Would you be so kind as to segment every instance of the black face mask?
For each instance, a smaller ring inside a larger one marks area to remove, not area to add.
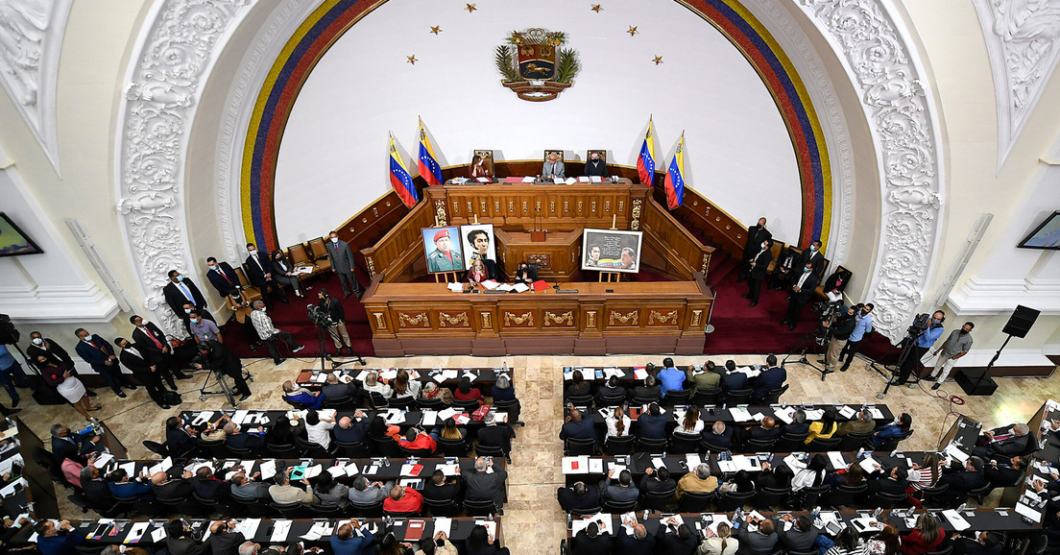
[[[969,333],[967,330],[961,329],[960,331],[959,329],[959,334],[963,336],[963,335],[967,335]]]

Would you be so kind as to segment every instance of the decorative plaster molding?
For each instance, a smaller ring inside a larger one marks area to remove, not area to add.
[[[903,335],[905,328],[924,300],[924,289],[932,270],[940,234],[942,194],[941,136],[934,100],[927,87],[914,43],[906,35],[902,21],[890,0],[798,0],[798,5],[836,51],[855,87],[861,91],[861,100],[875,144],[881,178],[882,238],[868,296],[876,305],[876,329],[896,343]]]
[[[61,176],[58,155],[56,114],[56,91],[59,61],[65,28],[73,0],[0,0],[0,82],[9,95],[55,170]]]
[[[165,306],[161,288],[168,282],[167,272],[171,269],[189,269],[195,267],[190,253],[182,185],[189,135],[204,82],[228,38],[257,0],[156,0],[146,20],[127,71],[125,94],[121,102],[116,150],[117,206],[127,245],[148,308],[168,332],[178,332],[182,327],[176,317]]]
[[[1041,0],[1018,2],[1010,0],[973,0],[979,17],[991,65],[995,87],[998,123],[998,173],[1030,117],[1060,59],[1060,0]]]
[[[247,241],[241,219],[242,215],[240,178],[243,160],[243,147],[254,106],[253,99],[247,103],[248,94],[252,98],[261,88],[273,62],[289,38],[302,22],[319,7],[323,0],[288,0],[270,16],[270,23],[261,29],[251,44],[253,45],[239,65],[241,69],[230,90],[226,102],[221,130],[218,135],[215,163],[214,193],[224,248],[228,260],[242,260],[246,258],[245,245]]]
[[[1024,305],[1031,306],[1041,311],[1042,315],[1051,316],[1060,315],[1060,281],[1054,280],[1018,279],[983,279],[973,275],[962,286],[948,297],[947,302],[959,315],[987,315],[1010,314],[1016,305]]]
[[[755,0],[747,7],[753,7],[754,14],[771,32],[800,74],[807,86],[814,108],[826,117],[821,119],[832,168],[832,228],[829,232],[829,243],[826,247],[826,253],[834,265],[843,265],[849,253],[851,238],[853,234],[853,210],[855,195],[854,164],[850,137],[846,120],[832,83],[817,53],[788,11],[774,0]]]

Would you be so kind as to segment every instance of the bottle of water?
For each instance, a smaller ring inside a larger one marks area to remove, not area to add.
[[[510,371],[509,370],[506,360],[504,362],[503,360],[502,372],[506,374]]]

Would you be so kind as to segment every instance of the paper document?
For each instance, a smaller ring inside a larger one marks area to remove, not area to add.
[[[436,425],[438,414],[434,411],[430,411],[426,410],[421,413],[421,425],[425,427],[432,427]]]
[[[869,474],[876,471],[876,467],[881,465],[871,456],[867,456],[859,462],[859,464],[866,474]]]
[[[590,465],[588,456],[579,456],[577,457],[563,457],[562,462],[562,474],[588,474]]]
[[[160,543],[166,540],[166,532],[164,527],[159,527],[152,531],[151,535],[151,539],[153,543]]]
[[[463,291],[463,283],[459,282],[454,282],[447,284],[447,288],[451,291],[459,293]]]
[[[436,536],[440,533],[444,533],[447,538],[450,536],[452,521],[450,517],[435,517],[434,519],[434,535]]]
[[[968,459],[969,455],[963,451],[954,443],[950,443],[944,451],[944,453],[957,460],[964,464]]]
[[[753,420],[753,418],[749,412],[745,408],[739,407],[735,407],[728,410],[736,422],[749,422]]]
[[[270,540],[273,543],[286,543],[292,523],[290,520],[273,520],[273,531]]]
[[[828,451],[828,457],[834,471],[835,470],[846,469],[848,465],[842,453],[838,451]]]
[[[265,481],[273,478],[277,471],[276,461],[274,460],[262,461],[259,467],[260,477],[262,481]]]
[[[213,411],[205,411],[198,414],[193,420],[191,424],[194,427],[196,427],[212,421]]]
[[[776,419],[780,420],[785,424],[791,424],[794,420],[794,414],[796,413],[796,409],[793,407],[789,407],[782,409],[775,409],[774,412]]]
[[[481,283],[486,289],[491,290],[497,289],[500,285],[500,283],[492,279],[488,279],[481,282]]]
[[[529,286],[524,283],[517,283],[513,285],[512,290],[516,291],[517,293],[521,293],[529,290],[530,288]]]
[[[810,421],[818,421],[823,418],[824,412],[822,409],[813,409],[809,410],[806,410],[807,420]]]
[[[102,469],[110,462],[115,458],[109,453],[103,453],[93,464],[93,466],[98,469]]]
[[[535,177],[533,176],[527,176],[522,179],[522,183],[534,183],[535,181]]]
[[[138,543],[146,531],[151,526],[150,522],[138,522],[133,524],[123,543],[128,544]]]
[[[945,518],[953,527],[956,531],[962,531],[970,528],[970,524],[966,521],[962,515],[955,510],[943,510],[942,513]]]
[[[838,414],[845,418],[850,419],[857,413],[853,409],[848,406],[844,405],[839,409]]]

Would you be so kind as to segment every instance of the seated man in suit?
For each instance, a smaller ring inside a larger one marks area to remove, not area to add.
[[[771,353],[766,359],[766,364],[770,367],[761,373],[755,380],[751,400],[753,404],[761,403],[769,392],[772,390],[783,387],[787,377],[786,370],[781,366],[777,366],[777,357]]]
[[[267,309],[271,310],[273,306],[270,295],[275,294],[285,303],[289,302],[283,289],[277,281],[272,278],[272,265],[267,253],[258,251],[254,243],[248,243],[246,247],[249,255],[246,261],[247,277],[251,284],[257,287],[261,293],[262,299]]]
[[[465,500],[482,501],[492,500],[498,509],[503,506],[507,473],[505,469],[494,465],[493,459],[488,460],[482,456],[475,460],[474,467],[464,478],[465,486]]]
[[[239,468],[229,481],[230,485],[230,493],[234,501],[245,503],[259,503],[266,502],[270,499],[269,490],[270,484],[260,481],[260,473],[255,473],[249,476],[245,470]]]
[[[130,480],[130,477],[126,471],[121,468],[112,472],[108,475],[109,485],[112,495],[116,498],[122,498],[126,499],[135,498],[149,501],[154,499],[154,495],[150,485],[142,482],[143,476],[139,477],[135,480]]]
[[[454,503],[459,503],[460,499],[461,482],[458,467],[458,474],[448,479],[441,470],[435,470],[432,474],[431,479],[426,482],[423,489],[423,497],[434,502],[444,502],[451,499]]]
[[[228,422],[224,427],[225,435],[225,442],[227,446],[233,448],[254,451],[256,455],[262,453],[265,448],[265,432],[264,427],[260,426],[245,433],[240,426],[232,422]]]
[[[776,527],[781,544],[787,551],[807,551],[814,547],[820,532],[812,526],[812,521],[806,516],[795,517],[789,513],[782,516],[782,520],[795,523],[790,529],[784,530],[785,526],[778,523]]]
[[[721,384],[721,375],[715,370],[715,366],[712,361],[708,361],[705,367],[697,371],[695,367],[691,365],[686,369],[686,379],[692,383],[692,395],[694,396],[698,391],[719,388]]]
[[[748,377],[745,373],[737,371],[737,367],[734,361],[730,359],[726,361],[721,381],[723,388],[726,392],[736,390],[743,390],[749,387]]]
[[[278,504],[291,504],[298,503],[307,504],[319,502],[313,492],[308,479],[302,478],[300,482],[301,487],[296,487],[290,483],[290,476],[295,467],[291,466],[282,472],[278,472],[274,478],[275,484],[269,487],[268,491],[272,501]]]
[[[608,471],[606,478],[600,482],[599,487],[601,500],[604,504],[609,501],[618,503],[632,501],[636,501],[639,496],[639,490],[633,482],[632,475],[629,470],[622,470],[618,476],[618,483],[611,483],[614,473],[613,469]]]
[[[375,503],[383,500],[393,483],[374,482],[370,483],[364,475],[357,475],[353,481],[352,486],[349,490],[348,495],[351,502],[365,504]]]
[[[561,179],[565,179],[565,166],[555,151],[548,155],[547,160],[543,163],[542,172],[542,178],[550,181],[556,178]]]
[[[953,555],[999,555],[1002,551],[1004,546],[1001,542],[1001,537],[997,533],[987,532],[977,532],[977,534],[971,537],[963,537],[956,535],[953,544]]]
[[[82,488],[90,507],[99,508],[109,508],[116,504],[108,482],[101,475],[96,467],[92,465],[87,465],[81,471],[80,479]]]
[[[241,287],[240,280],[232,267],[226,262],[218,262],[215,257],[207,257],[207,264],[209,269],[207,276],[211,284],[223,298],[231,294],[233,289]]]
[[[733,428],[727,426],[721,420],[715,422],[710,429],[705,429],[702,434],[702,440],[715,446],[730,450],[732,449]]]
[[[747,515],[745,518],[745,524],[753,524],[757,526],[757,531],[753,532],[749,532],[749,526],[745,525],[738,528],[737,533],[740,548],[746,547],[752,553],[773,553],[779,540],[773,521],[768,518],[761,520]]]
[[[943,469],[943,474],[939,480],[938,484],[950,484],[946,494],[958,499],[964,499],[970,491],[984,486],[986,482],[983,459],[971,455],[963,466],[959,461],[953,461],[950,467]]]
[[[581,412],[570,405],[569,408],[569,415],[565,418],[565,422],[561,429],[559,440],[566,440],[567,438],[588,439],[596,439],[596,433],[594,427],[594,423],[591,417],[583,417]]]
[[[175,459],[189,452],[196,447],[195,436],[198,432],[192,428],[183,426],[179,417],[169,417],[166,421],[166,448]]]
[[[600,153],[596,151],[591,151],[589,159],[585,164],[584,173],[586,177],[594,177],[607,178],[607,170],[606,163],[600,158]]]
[[[354,415],[355,419],[347,416],[340,418],[336,426],[330,431],[337,442],[351,444],[361,444],[365,442],[368,426],[370,421],[361,410],[357,410]]]
[[[857,415],[856,419],[846,422],[840,425],[835,435],[840,436],[845,436],[849,434],[870,434],[875,428],[875,423],[872,419],[870,412],[867,410],[861,410]]]
[[[669,419],[661,411],[661,409],[657,402],[653,402],[648,405],[648,410],[639,416],[638,423],[637,435],[639,438],[658,439],[662,439],[666,437],[666,426]]]
[[[246,540],[242,532],[236,531],[237,523],[234,519],[227,521],[216,521],[210,527],[211,534],[208,542],[213,555],[237,555],[239,548]]]
[[[1019,456],[1011,458],[1009,463],[1000,462],[995,460],[990,461],[985,468],[985,479],[994,487],[1006,487],[1017,485],[1022,479],[1026,470],[1024,462]]]
[[[614,547],[613,552],[617,554],[628,555],[650,555],[656,550],[657,538],[647,533],[647,529],[644,525],[631,518],[623,519],[623,525],[618,528],[617,536],[614,542]],[[627,525],[631,527],[633,531],[632,535],[627,534],[625,529]],[[660,548],[660,553],[667,553]]]
[[[601,505],[599,495],[596,488],[589,487],[583,482],[579,481],[569,488],[563,486],[557,490],[557,499],[562,509],[568,512],[576,510],[587,510],[600,507]]]
[[[985,459],[1001,457],[1007,459],[1018,455],[1027,454],[1028,450],[1032,445],[1033,438],[1029,436],[1029,429],[1026,424],[1018,423],[1012,426],[997,428],[983,432],[977,439],[973,454]]]
[[[329,538],[332,555],[361,555],[375,552],[373,546],[376,537],[366,528],[362,530],[359,521],[356,519],[352,519],[347,522],[339,524],[335,533]]]
[[[775,441],[781,436],[781,429],[777,426],[774,417],[767,416],[762,419],[760,426],[749,428],[747,438],[764,442],[771,441]]]
[[[52,452],[56,464],[60,466],[64,459],[71,459],[83,464],[87,459],[85,454],[103,450],[98,445],[103,438],[94,434],[81,435],[74,433],[70,428],[58,422],[50,427]]]
[[[477,436],[479,444],[491,447],[499,447],[503,452],[507,454],[511,452],[511,440],[515,435],[514,430],[506,423],[499,426],[496,421],[494,412],[488,412],[483,420],[485,427],[479,430]]]
[[[325,400],[334,400],[349,397],[356,403],[360,403],[362,394],[360,388],[354,380],[348,383],[341,383],[335,373],[327,374],[324,385],[321,389],[321,394]]]
[[[800,409],[794,415],[792,423],[784,426],[783,433],[794,436],[801,436],[805,437],[808,434],[810,423],[807,422],[807,415],[805,411]]]
[[[632,400],[637,403],[651,402],[660,400],[661,390],[655,378],[649,374],[645,379],[643,385],[636,386],[632,393]]]
[[[707,464],[700,464],[692,471],[683,476],[678,482],[675,496],[679,499],[686,492],[709,493],[717,490],[719,483],[716,477],[711,476],[710,466]]]
[[[156,499],[161,500],[181,501],[190,498],[191,494],[194,490],[190,482],[187,481],[194,475],[189,471],[185,471],[182,478],[172,478],[165,472],[159,471],[151,475],[150,480],[150,487]]]
[[[699,544],[697,536],[693,534],[688,524],[680,523],[673,517],[669,517],[666,521],[661,522],[656,534],[656,543],[658,551],[672,555],[691,555],[696,552]]]
[[[908,469],[904,464],[893,467],[889,472],[884,473],[882,467],[876,464],[874,472],[868,476],[868,492],[872,495],[879,493],[896,494],[904,494],[908,486]]]
[[[202,467],[195,471],[195,476],[192,480],[192,484],[196,495],[204,499],[215,501],[222,501],[229,498],[230,492],[227,483],[215,477],[210,468],[206,467]]]
[[[586,528],[580,531],[572,538],[571,549],[572,555],[607,555],[611,553],[612,541],[609,532],[600,533],[599,525],[595,522],[591,522]]]

